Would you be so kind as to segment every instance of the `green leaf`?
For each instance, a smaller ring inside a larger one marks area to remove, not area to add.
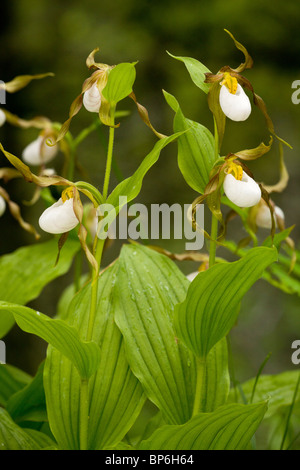
[[[65,245],[61,253],[59,263],[55,266],[57,254],[57,240],[53,239],[46,242],[20,248],[10,254],[5,255],[0,258],[0,300],[17,303],[23,305],[38,297],[44,287],[58,277],[63,275],[69,270],[75,254],[80,248],[79,242],[69,239]],[[0,320],[0,338],[6,335],[14,323],[14,318],[8,311],[1,311]]]
[[[242,450],[247,449],[251,438],[257,429],[266,411],[267,407],[266,403],[251,405],[240,405],[238,404],[226,405],[211,413],[201,413],[194,417],[186,424],[178,426],[164,426],[160,428],[147,440],[142,442],[138,450]]]
[[[10,415],[17,424],[25,421],[33,421],[40,422],[48,420],[47,415],[46,408],[45,395],[43,385],[43,362],[39,368],[34,378],[23,388],[11,396],[7,403],[6,408]]]
[[[235,323],[239,309],[239,305],[244,295],[250,288],[262,275],[267,266],[277,260],[277,250],[273,248],[258,247],[254,248],[241,259],[231,263],[223,263],[215,265],[206,271],[199,273],[190,286],[185,300],[175,308],[175,327],[179,338],[199,357],[204,358],[215,344],[222,338],[227,335]]]
[[[142,387],[131,371],[125,354],[123,338],[113,319],[116,275],[118,266],[117,262],[101,274],[98,285],[98,301],[92,339],[100,347],[101,353],[97,371],[89,380],[90,402],[88,448],[97,450],[117,443],[122,440],[136,419],[145,401],[145,397]],[[79,449],[80,439],[80,381],[76,371],[69,360],[51,347],[48,351],[44,374],[44,382],[50,427],[60,447],[64,449]],[[91,283],[88,283],[73,299],[69,307],[68,314],[66,320],[79,331],[81,335],[86,335],[91,297]]]
[[[269,418],[278,412],[281,408],[290,406],[292,402],[295,389],[299,375],[299,370],[294,370],[272,375],[262,375],[260,376],[255,390],[254,401],[257,402],[268,399],[268,409],[264,418]],[[248,402],[250,401],[255,380],[255,378],[253,378],[241,384],[244,396]],[[236,394],[234,388],[230,392],[228,400],[235,403],[237,395],[239,403],[242,399],[239,393]],[[297,399],[298,404],[300,400],[300,397],[298,394]]]
[[[52,319],[45,315],[30,308],[11,303],[0,301],[0,310],[8,311],[13,314],[18,325],[23,331],[34,334],[40,337],[60,351],[73,362],[79,373],[82,378],[88,378],[94,373],[98,365],[100,352],[98,346],[92,342],[84,342],[80,340],[77,330],[69,325],[64,320]]]
[[[206,93],[208,93],[211,84],[203,82],[206,80],[205,73],[210,73],[210,70],[203,64],[194,58],[186,57],[175,56],[168,52],[167,52],[171,57],[184,63],[189,73],[191,78],[195,85]]]
[[[31,380],[31,376],[19,369],[14,366],[7,364],[0,364],[0,385],[1,383],[0,392],[0,406],[6,406],[7,402],[12,395],[26,386]]]
[[[162,412],[167,422],[172,423],[182,423],[188,420],[192,413],[195,385],[195,363],[194,358],[182,344],[178,344],[173,327],[173,312],[175,304],[184,299],[189,282],[173,262],[167,257],[158,253],[151,249],[136,245],[125,245],[122,249],[119,260],[120,265],[116,285],[118,302],[116,303],[115,320],[124,337],[128,360],[133,372],[141,382],[148,397]]]
[[[205,391],[204,396],[204,407],[201,411],[208,412],[212,412],[218,407],[223,405],[226,403],[230,389],[230,379],[228,369],[228,355],[227,342],[226,338],[224,338],[216,344],[210,351],[207,357],[206,364],[205,385],[203,386]]]
[[[40,446],[36,442],[35,440],[26,433],[26,431],[19,427],[11,418],[6,410],[0,408],[0,450],[39,450]]]
[[[111,204],[119,211],[122,207],[119,202],[119,197],[122,196],[126,197],[128,203],[138,196],[142,186],[143,179],[146,174],[151,167],[156,163],[160,155],[161,150],[168,144],[173,141],[181,135],[181,133],[177,133],[167,137],[163,138],[158,141],[155,145],[151,152],[146,156],[138,168],[131,177],[128,178],[121,182],[113,191],[110,195],[107,200],[107,204]]]
[[[111,70],[109,74],[107,83],[105,87],[102,92],[103,95],[110,104],[114,105],[120,101],[128,96],[132,91],[132,87],[134,83],[136,76],[135,63],[123,63],[119,64]]]
[[[174,132],[186,131],[178,139],[178,166],[185,180],[189,186],[200,194],[204,194],[205,188],[209,181],[209,176],[216,160],[214,144],[214,138],[210,131],[204,126],[196,122],[186,118],[183,114],[179,105],[174,97],[168,93],[164,92],[165,98],[169,104],[176,113],[174,119]]]

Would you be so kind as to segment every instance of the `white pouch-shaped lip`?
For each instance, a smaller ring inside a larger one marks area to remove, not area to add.
[[[256,214],[256,224],[257,226],[262,228],[271,229],[272,227],[272,222],[270,210],[266,203],[260,205]],[[274,208],[274,212],[275,226],[277,227],[276,215],[278,217],[284,221],[285,215],[284,217],[284,213],[280,207],[276,206]]]
[[[42,230],[49,233],[54,234],[59,234],[67,232],[71,230],[76,227],[79,222],[74,212],[73,205],[73,198],[67,199],[64,203],[61,197],[58,201],[48,208],[43,212],[39,219],[39,224]]]
[[[6,209],[6,203],[3,197],[0,194],[0,215],[1,217],[4,213]]]
[[[87,111],[92,112],[96,112],[98,113],[100,108],[101,102],[101,96],[96,83],[94,83],[91,88],[90,88],[84,93],[83,98],[83,104]]]
[[[6,121],[6,116],[2,109],[0,109],[0,127],[3,126]]]
[[[236,179],[232,174],[226,174],[223,185],[224,191],[229,200],[241,208],[246,207],[251,207],[259,203],[261,196],[261,190],[258,184],[248,175],[243,171],[242,179],[240,180]]]
[[[237,85],[237,90],[235,94],[230,93],[226,85],[222,85],[220,90],[219,101],[222,110],[226,116],[230,119],[234,121],[242,121],[246,120],[249,116],[251,112],[251,104],[249,99],[240,84]]]
[[[58,149],[57,143],[52,146],[48,146],[41,135],[32,142],[26,146],[22,153],[22,158],[24,162],[30,165],[40,165],[48,162],[52,160],[56,156]]]

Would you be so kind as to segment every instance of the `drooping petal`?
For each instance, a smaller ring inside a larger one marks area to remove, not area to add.
[[[100,108],[101,102],[101,96],[99,90],[97,86],[97,83],[93,83],[95,84],[87,90],[83,95],[83,104],[86,109],[90,112],[94,112],[98,113]]]
[[[0,218],[3,215],[6,209],[6,203],[3,197],[0,194]]]
[[[226,85],[222,85],[220,90],[219,101],[221,108],[224,114],[230,119],[234,121],[242,121],[246,120],[249,116],[251,112],[251,104],[249,99],[242,87],[238,84],[236,93],[234,94],[229,91]]]
[[[28,145],[25,148],[22,153],[22,158],[25,163],[32,165],[41,165],[42,163],[46,163],[50,161],[55,157],[58,150],[57,144],[51,146],[47,145],[44,138],[40,134],[40,136]]]
[[[63,233],[68,232],[77,226],[79,221],[74,212],[73,205],[73,198],[67,199],[64,203],[61,197],[58,201],[48,208],[43,212],[39,219],[39,224],[42,230],[49,233],[54,234],[59,234]]]
[[[2,109],[0,109],[0,127],[3,126],[6,121],[6,116]]]
[[[248,175],[243,171],[242,180],[237,180],[232,174],[228,174],[225,176],[223,185],[224,191],[229,200],[235,204],[239,207],[251,207],[259,203],[261,196],[261,190],[258,184]]]

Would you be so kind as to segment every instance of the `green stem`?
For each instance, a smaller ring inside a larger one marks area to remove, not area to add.
[[[115,129],[114,126],[114,122],[115,108],[111,108],[111,115],[112,125],[109,129],[109,138],[107,156],[105,175],[104,179],[103,192],[103,197],[105,201],[107,197],[110,178],[112,163],[113,154],[114,134]]]
[[[216,217],[212,213],[211,230],[211,236],[209,252],[209,267],[213,266],[215,264],[216,250],[216,242],[218,230],[218,221]]]
[[[88,450],[88,433],[89,411],[89,396],[88,379],[81,379],[80,398],[80,437],[80,450]]]
[[[91,341],[97,309],[98,295],[98,283],[101,263],[105,239],[99,239],[96,233],[94,245],[94,255],[96,259],[98,267],[93,269],[91,291],[91,300],[86,337],[86,341]],[[89,380],[81,380],[80,407],[80,449],[83,450],[88,448],[88,437],[89,415]],[[108,146],[106,168],[104,181],[103,196],[105,202],[107,196],[110,177],[113,152],[114,134],[114,113],[115,109],[112,109],[111,114],[112,125],[109,131],[109,142]]]
[[[216,250],[216,242],[218,231],[218,221],[214,214],[212,212],[211,229],[211,238],[209,250],[209,267],[213,266],[215,264]],[[219,139],[216,121],[214,117],[214,133],[215,147],[214,145],[215,153],[215,160],[217,160],[219,156]]]
[[[196,358],[197,371],[196,388],[194,402],[192,417],[193,417],[197,414],[202,411],[204,411],[204,393],[203,395],[204,390],[206,375],[206,362],[205,358],[200,358]]]

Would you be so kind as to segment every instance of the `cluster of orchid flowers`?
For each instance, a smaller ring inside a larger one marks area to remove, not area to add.
[[[56,176],[54,169],[44,167],[55,158],[60,149],[65,151],[65,140],[72,118],[78,113],[82,106],[89,112],[98,114],[100,121],[106,125],[111,126],[109,104],[102,94],[113,66],[96,63],[94,59],[96,48],[88,57],[86,62],[89,69],[94,70],[90,77],[84,81],[80,95],[75,99],[70,108],[69,119],[59,128],[47,119],[40,117],[27,121],[11,114],[5,109],[0,109],[0,127],[7,121],[23,128],[37,127],[40,131],[36,139],[22,151],[22,161],[5,150],[0,143],[0,148],[16,169],[17,173],[41,187],[46,187],[52,184],[67,186],[58,201],[53,202],[42,214],[39,219],[39,225],[43,231],[53,234],[66,234],[81,223],[80,201],[76,185],[64,178]],[[213,168],[203,195],[199,196],[192,204],[194,214],[199,204],[206,200],[211,211],[224,226],[220,207],[223,195],[238,208],[250,208],[249,217],[249,225],[271,229],[274,233],[275,228],[284,229],[284,213],[268,196],[273,191],[281,191],[286,187],[288,176],[281,154],[281,178],[276,186],[265,187],[255,181],[244,161],[256,159],[270,150],[273,140],[272,136],[269,145],[261,143],[256,149],[246,150],[218,158]],[[217,74],[207,73],[205,82],[210,84],[208,99],[209,107],[213,114],[217,131],[219,151],[222,143],[226,118],[236,121],[244,121],[251,115],[251,103],[243,88],[246,88],[252,92],[254,102],[264,114],[270,133],[277,138],[281,147],[286,143],[275,134],[272,122],[268,115],[263,100],[255,94],[251,84],[240,72],[252,66],[253,61],[244,47],[229,33],[238,49],[244,52],[245,62],[236,69],[225,66]],[[13,203],[4,189],[0,187],[0,216],[3,214],[8,203],[12,212],[24,228],[36,232],[31,226],[23,221],[19,211],[12,211]],[[25,86],[34,78],[42,78],[51,74],[18,77],[2,86],[9,92],[14,92]],[[159,138],[165,137],[156,131],[151,124],[146,109],[137,102],[133,92],[129,95],[137,105],[140,116]],[[12,169],[0,169],[0,177],[8,179],[17,176]],[[40,166],[39,176],[34,175],[27,166]]]

